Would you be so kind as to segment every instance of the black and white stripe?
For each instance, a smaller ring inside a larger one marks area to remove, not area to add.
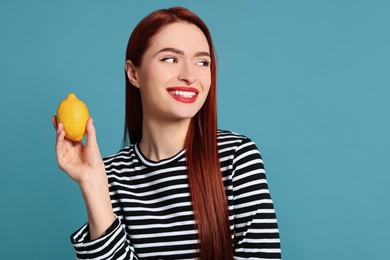
[[[114,155],[104,159],[108,178],[112,205],[117,218],[103,236],[93,241],[89,240],[89,233],[87,224],[74,233],[71,238],[78,259],[193,259],[199,257],[197,250],[198,235],[196,230],[189,192],[186,170],[185,150],[181,151],[173,157],[157,162],[150,161],[142,154],[137,145],[130,145]],[[256,145],[247,137],[227,131],[218,131],[218,146],[222,173],[229,206],[229,216],[236,259],[281,259],[280,242],[277,222],[272,200],[269,192],[262,159]]]

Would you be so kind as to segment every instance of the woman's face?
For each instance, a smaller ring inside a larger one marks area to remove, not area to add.
[[[178,22],[166,26],[158,33],[152,37],[149,48],[144,53],[140,67],[134,67],[129,60],[126,64],[127,72],[129,79],[132,84],[140,89],[142,102],[143,116],[144,120],[172,121],[181,120],[188,120],[194,116],[201,108],[209,92],[211,81],[210,59],[209,46],[207,40],[202,31],[196,26],[192,24],[184,22]]]

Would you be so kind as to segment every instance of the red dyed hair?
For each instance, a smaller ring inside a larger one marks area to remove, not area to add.
[[[145,17],[135,28],[131,35],[127,46],[126,59],[131,61],[136,66],[141,66],[142,56],[149,47],[151,38],[167,25],[178,22],[188,22],[197,26],[205,35],[210,49],[211,63],[211,84],[208,96],[199,112],[192,118],[185,141],[189,185],[196,225],[199,236],[200,259],[233,259],[233,251],[229,220],[227,200],[221,173],[217,144],[217,122],[216,99],[216,58],[211,36],[207,27],[201,19],[189,10],[181,7],[174,7],[169,9],[158,10]],[[126,108],[124,141],[126,145],[129,137],[132,144],[140,142],[142,137],[142,107],[140,91],[130,83],[125,72],[126,82]]]

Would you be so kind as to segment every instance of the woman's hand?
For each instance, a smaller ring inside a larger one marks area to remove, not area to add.
[[[52,116],[52,120],[56,133],[56,151],[58,166],[71,178],[79,184],[87,210],[90,234],[90,239],[95,239],[102,235],[112,223],[115,217],[110,200],[107,177],[104,164],[100,153],[96,139],[96,132],[91,118],[88,120],[86,128],[87,138],[85,145],[81,142],[75,142],[65,138],[65,132],[62,124],[57,124],[56,116]]]
[[[92,118],[88,119],[86,128],[87,136],[87,140],[85,145],[81,142],[75,142],[66,138],[64,128],[62,124],[57,124],[56,116],[52,116],[53,125],[56,130],[56,149],[57,161],[60,169],[61,169],[71,178],[81,185],[86,181],[90,181],[90,178],[99,177],[103,176],[94,176],[98,173],[105,172],[103,163],[96,139],[96,132],[94,127]]]

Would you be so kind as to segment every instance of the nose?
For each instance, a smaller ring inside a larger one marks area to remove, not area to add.
[[[196,77],[193,66],[191,63],[192,62],[182,62],[178,76],[178,78],[179,80],[184,82],[189,85],[196,81]]]

